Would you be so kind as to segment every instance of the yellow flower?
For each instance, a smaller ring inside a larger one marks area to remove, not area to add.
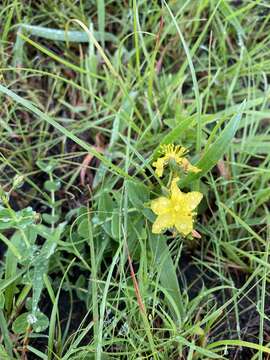
[[[170,197],[168,198],[163,196],[156,199],[151,202],[151,208],[154,213],[158,215],[153,225],[152,230],[153,233],[158,234],[164,230],[168,228],[175,227],[179,233],[185,236],[189,235],[193,230],[193,219],[196,214],[194,211],[200,202],[203,196],[200,192],[193,192],[185,193],[181,192],[177,185],[177,181],[180,179],[177,177],[172,180],[170,191]]]
[[[156,168],[155,172],[158,177],[162,177],[163,176],[164,168],[171,160],[175,161],[178,165],[182,166],[185,171],[199,172],[201,170],[196,167],[190,164],[188,160],[183,156],[187,154],[187,152],[188,152],[186,148],[178,145],[176,146],[172,144],[168,144],[170,145],[162,145],[161,147],[161,151],[163,155],[163,156],[159,157],[152,165]]]
[[[190,171],[196,173],[200,172],[202,170],[197,167],[191,164],[190,163],[186,158],[183,158],[182,161],[182,165],[185,171],[189,172]]]

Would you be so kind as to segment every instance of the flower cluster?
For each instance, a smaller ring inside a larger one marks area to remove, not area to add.
[[[169,228],[175,228],[181,235],[186,236],[190,234],[194,231],[193,228],[194,217],[196,216],[196,212],[194,211],[202,199],[203,195],[199,192],[195,191],[193,192],[183,193],[179,188],[177,184],[179,180],[179,176],[174,176],[171,182],[168,197],[162,196],[156,199],[151,202],[151,209],[157,216],[157,217],[152,227],[152,232],[158,234]],[[186,172],[199,172],[200,169],[190,164],[190,163],[186,158],[187,151],[185,147],[171,145],[167,145],[162,147],[162,157],[158,158],[153,164],[156,169],[156,173],[159,177],[163,176],[165,166],[172,160]]]

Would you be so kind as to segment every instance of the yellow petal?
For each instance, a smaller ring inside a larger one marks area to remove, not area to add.
[[[168,198],[164,197],[159,197],[151,202],[151,208],[154,213],[158,215],[161,215],[170,211],[171,207],[171,202]]]
[[[186,236],[192,232],[193,228],[193,224],[192,215],[183,215],[181,216],[177,216],[177,218],[175,222],[175,226],[179,233],[185,236]]]
[[[177,185],[177,181],[178,182],[180,178],[179,177],[175,177],[172,181],[171,186],[171,198],[173,202],[180,202],[182,199],[183,194],[180,190]]]
[[[192,211],[193,210],[198,206],[201,201],[203,197],[203,195],[199,192],[191,192],[184,194],[184,200],[185,206],[188,211]]]
[[[201,171],[201,169],[197,167],[190,164],[189,165],[187,169],[187,171],[191,171],[192,172],[197,173]]]
[[[152,231],[153,233],[158,234],[160,233],[167,228],[174,226],[174,218],[171,213],[172,212],[169,212],[158,216],[154,223],[153,222]]]
[[[195,174],[203,170],[196,167],[198,166],[195,166],[190,164],[188,168],[188,171],[194,172]]]
[[[157,161],[152,164],[156,169],[155,172],[158,177],[162,177],[163,175],[164,167],[166,159],[165,157],[160,157],[162,158],[157,159]]]
[[[192,165],[186,158],[182,158],[182,165],[185,171],[189,172],[190,171],[196,173],[200,172],[202,170],[197,167]]]

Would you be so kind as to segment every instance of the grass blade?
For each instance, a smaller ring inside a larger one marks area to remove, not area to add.
[[[227,346],[238,347],[244,347],[261,351],[265,353],[270,354],[270,348],[254,343],[246,341],[238,340],[221,340],[210,344],[209,346],[208,344],[208,349],[212,349],[213,351],[217,351],[217,352],[222,350],[224,349],[215,349],[221,347],[219,346],[229,347]]]
[[[57,29],[44,27],[40,26],[36,26],[25,24],[19,24],[19,27],[23,30],[25,30],[28,34],[47,39],[57,41],[75,42],[84,43],[88,43],[89,39],[88,35],[84,31],[68,30],[68,31]],[[94,31],[94,35],[97,41],[109,41],[117,43],[119,42],[117,38],[113,34],[109,33],[102,31]]]
[[[242,115],[243,110],[245,105],[245,100],[239,107],[236,115],[232,117],[232,118],[213,144],[209,147],[200,160],[195,164],[201,171],[197,173],[189,173],[187,177],[180,183],[184,186],[197,179],[198,179],[204,175],[215,166],[218,161],[224,154],[227,150],[229,145],[233,138],[238,128]]]
[[[150,237],[150,245],[154,260],[160,274],[160,282],[162,286],[168,293],[174,301],[179,313],[182,320],[184,316],[184,311],[182,297],[177,276],[169,248],[166,242],[165,237],[161,236],[155,236],[151,234]],[[178,318],[178,314],[176,314],[174,306],[171,306],[171,302],[167,302],[171,312],[174,318]]]

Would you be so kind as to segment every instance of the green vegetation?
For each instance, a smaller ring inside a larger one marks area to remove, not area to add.
[[[167,359],[184,360],[229,359],[260,360],[270,358],[269,248],[270,146],[269,122],[270,28],[269,3],[264,0],[244,0],[112,1],[52,0],[42,1],[4,0],[0,4],[0,262],[0,359],[48,360]],[[167,191],[168,179],[157,177],[153,163],[158,157],[161,144],[177,144],[189,149],[188,160],[202,171],[180,175],[179,186],[183,192],[199,191],[204,195],[197,212],[195,237],[184,238],[175,231],[167,231],[160,235],[152,234],[152,225],[157,216],[150,209],[151,201]]]

